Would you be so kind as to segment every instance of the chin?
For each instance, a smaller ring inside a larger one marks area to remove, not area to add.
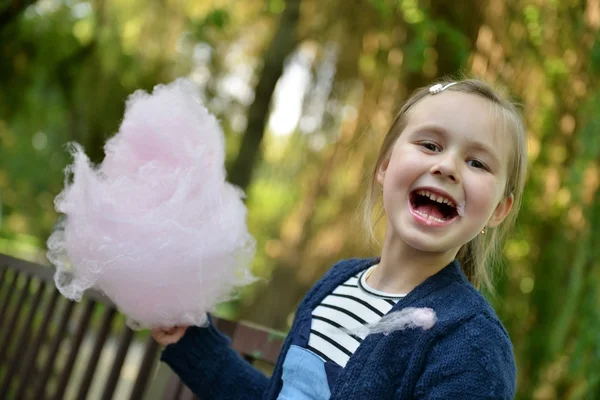
[[[394,229],[394,236],[413,249],[424,252],[435,252],[435,253],[447,251],[452,248],[452,245],[438,236],[417,230],[409,229]]]
[[[415,238],[410,239],[405,241],[406,244],[412,248],[419,251],[433,253],[444,253],[449,251],[453,246],[442,243],[438,240],[432,240],[431,238],[423,240],[419,240]]]
[[[461,243],[465,243],[469,240],[462,240],[464,233],[462,234],[455,229],[440,229],[424,227],[417,225],[411,224],[412,220],[408,219],[394,227],[395,235],[410,247],[419,251],[437,253],[444,253],[460,247]]]

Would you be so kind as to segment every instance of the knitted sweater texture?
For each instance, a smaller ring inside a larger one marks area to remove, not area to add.
[[[454,261],[435,275],[429,278],[397,303],[390,312],[397,311],[407,307],[428,307],[435,311],[438,320],[428,331],[420,328],[394,331],[388,334],[373,334],[366,337],[340,374],[332,391],[331,399],[355,400],[360,399],[512,399],[515,393],[516,371],[512,346],[509,337],[492,308],[484,298],[468,281],[462,272],[458,263]],[[377,259],[352,259],[339,262],[311,289],[299,306],[289,334],[284,343],[272,376],[268,378],[236,354],[229,346],[229,340],[211,325],[207,328],[190,327],[178,343],[167,346],[160,358],[169,365],[189,388],[202,399],[276,399],[282,387],[282,365],[290,345],[308,338],[299,338],[303,333],[297,328],[310,320],[312,311],[332,291],[351,276],[376,263]]]

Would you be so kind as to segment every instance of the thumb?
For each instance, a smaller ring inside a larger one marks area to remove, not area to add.
[[[172,326],[174,327],[167,328],[163,328],[162,331],[167,335],[171,335],[175,333],[180,328],[177,326]]]

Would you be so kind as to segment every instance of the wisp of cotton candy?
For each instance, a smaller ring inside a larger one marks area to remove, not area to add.
[[[227,182],[225,171],[225,138],[217,121],[201,103],[191,82],[178,80],[170,84],[155,86],[152,95],[139,90],[130,96],[119,132],[106,143],[104,161],[95,167],[78,144],[70,145],[74,161],[66,170],[65,188],[55,199],[56,210],[63,216],[48,240],[48,259],[56,266],[55,283],[60,292],[69,299],[79,300],[88,288],[98,289],[112,300],[134,329],[207,324],[207,315],[218,303],[231,299],[236,289],[253,281],[250,269],[256,243],[248,232],[242,191]]]

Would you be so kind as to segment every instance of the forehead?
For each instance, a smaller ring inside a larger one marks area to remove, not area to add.
[[[498,106],[488,99],[476,94],[448,90],[439,94],[427,96],[412,107],[408,114],[406,130],[430,124],[442,127],[451,134],[472,141],[481,142],[496,150],[501,159],[508,159],[509,150],[503,127],[504,123],[502,113]]]

